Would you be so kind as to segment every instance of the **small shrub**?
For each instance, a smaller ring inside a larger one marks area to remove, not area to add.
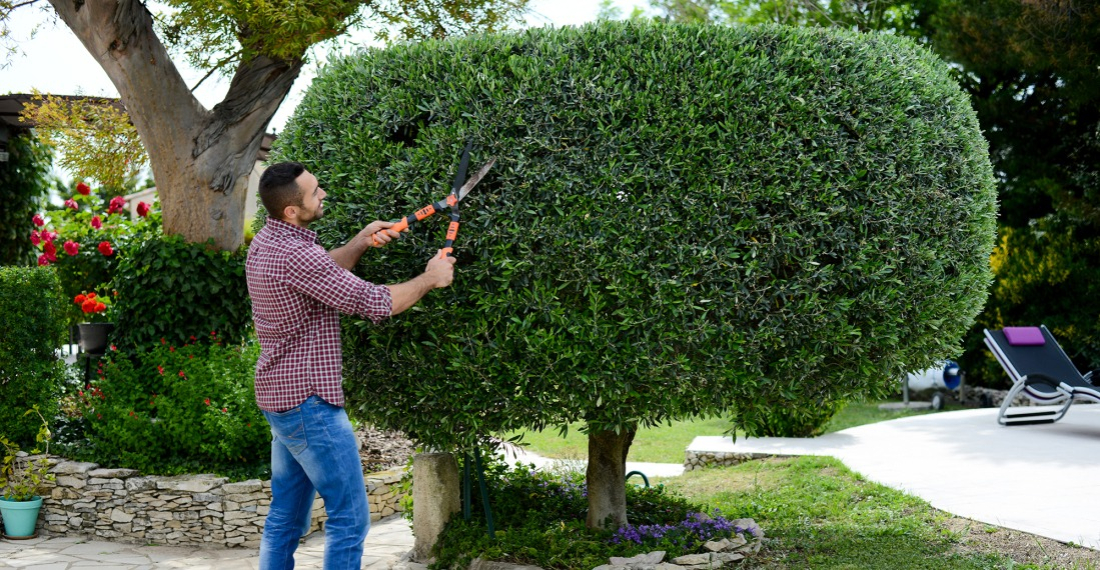
[[[592,568],[606,564],[611,556],[631,556],[655,550],[665,550],[670,558],[696,552],[708,540],[757,531],[738,527],[717,512],[710,515],[703,514],[704,508],[669,492],[661,485],[647,488],[627,486],[627,509],[632,523],[616,530],[592,530],[585,527],[587,504],[583,473],[559,474],[536,471],[533,466],[508,467],[497,460],[486,465],[486,476],[496,531],[495,539],[489,537],[477,485],[472,487],[473,515],[469,521],[457,516],[448,524],[438,543],[434,568],[465,568],[474,557],[540,566],[547,569]]]
[[[88,443],[79,453],[81,459],[106,465],[138,469],[147,474],[173,474],[189,472],[217,472],[233,477],[260,476],[270,462],[270,435],[267,423],[253,400],[253,371],[260,347],[255,342],[239,346],[223,346],[220,342],[196,344],[198,337],[190,337],[192,342],[178,346],[164,341],[143,350],[129,352],[111,351],[97,370],[98,378],[79,393],[87,428]]]
[[[33,445],[39,426],[36,418],[23,416],[26,410],[37,406],[46,418],[53,418],[59,405],[57,399],[64,374],[64,366],[56,351],[60,347],[65,329],[61,290],[56,273],[48,268],[0,267],[0,329],[4,332],[0,347],[0,434],[21,446]]]
[[[114,284],[119,293],[117,327],[114,339],[118,346],[127,349],[154,344],[163,339],[176,346],[184,345],[194,330],[199,339],[209,338],[209,331],[216,331],[226,343],[235,344],[244,341],[251,329],[251,308],[244,276],[245,250],[233,252],[221,251],[209,244],[188,243],[179,236],[157,236],[134,245],[119,263]]]

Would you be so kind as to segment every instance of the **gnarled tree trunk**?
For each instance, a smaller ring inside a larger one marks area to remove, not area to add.
[[[589,528],[616,528],[627,523],[625,483],[625,465],[628,452],[637,431],[630,430],[619,433],[608,431],[590,433],[588,437],[588,464],[586,473],[588,500],[588,513],[586,523]]]
[[[225,99],[211,110],[205,109],[190,91],[154,30],[152,17],[140,0],[94,1],[50,0],[60,17],[102,66],[118,91],[149,156],[162,208],[165,233],[182,235],[187,241],[200,242],[213,238],[219,249],[234,249],[243,243],[244,211],[248,178],[268,124],[301,70],[302,61],[280,62],[259,56],[239,64]]]

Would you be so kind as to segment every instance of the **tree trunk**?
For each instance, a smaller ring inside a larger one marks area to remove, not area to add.
[[[278,62],[259,56],[239,64],[226,97],[211,112],[195,99],[154,31],[152,17],[140,0],[126,0],[86,2],[79,0],[49,0],[61,18],[103,67],[119,94],[149,156],[161,205],[165,233],[182,235],[189,242],[202,242],[212,238],[220,249],[232,250],[243,244],[245,201],[247,197],[247,177],[252,170],[267,125],[301,70],[302,61]]]
[[[618,433],[607,431],[590,433],[588,437],[588,465],[586,474],[588,499],[588,513],[586,523],[589,528],[617,528],[627,523],[625,483],[625,466],[627,454],[637,431],[631,430]]]

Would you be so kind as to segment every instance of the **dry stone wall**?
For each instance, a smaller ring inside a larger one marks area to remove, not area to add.
[[[270,504],[270,481],[252,480],[230,483],[227,478],[210,475],[192,475],[171,477],[143,476],[133,469],[104,469],[93,463],[74,462],[51,456],[51,470],[56,480],[43,484],[40,490],[44,499],[37,530],[41,536],[86,535],[117,541],[169,545],[219,545],[227,547],[258,547],[263,526]],[[372,522],[401,511],[401,496],[396,486],[405,474],[403,469],[365,474]],[[322,499],[315,499],[310,532],[320,529],[326,517]],[[37,457],[25,457],[21,460],[33,460]]]

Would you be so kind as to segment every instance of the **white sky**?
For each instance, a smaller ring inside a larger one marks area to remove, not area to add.
[[[11,28],[23,53],[14,57],[8,66],[0,70],[0,94],[29,93],[33,88],[45,93],[98,95],[116,97],[118,93],[98,64],[63,23],[50,24],[45,12],[32,7],[14,11]],[[557,26],[581,24],[595,19],[599,4],[598,0],[531,0],[531,12],[527,19],[528,26],[537,27],[551,24]],[[269,131],[281,131],[315,74],[316,64],[310,64],[297,79],[291,92],[269,125]],[[205,81],[195,94],[208,109],[222,99],[229,83],[227,79],[211,78]],[[648,6],[648,0],[614,0],[614,5],[626,15],[630,13],[633,6]],[[193,86],[204,74],[188,68],[177,60],[176,64],[187,83]],[[369,38],[352,36],[344,43],[369,42]],[[34,38],[26,39],[37,24],[38,30]]]

